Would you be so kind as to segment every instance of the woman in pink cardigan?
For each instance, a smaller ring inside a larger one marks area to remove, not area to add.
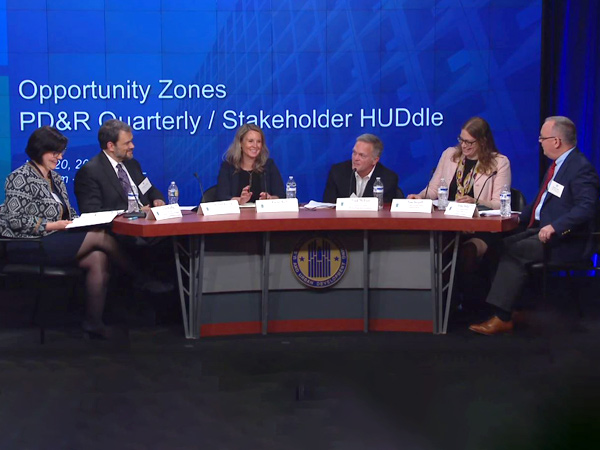
[[[501,154],[496,147],[490,126],[482,117],[472,117],[462,127],[456,146],[447,148],[442,154],[428,187],[424,189],[418,194],[411,194],[406,197],[410,199],[425,198],[436,199],[439,185],[442,178],[448,183],[449,191],[448,197],[450,201],[473,203],[492,209],[500,209],[500,194],[504,185],[511,186],[511,174],[510,163],[507,157]],[[477,268],[477,264],[486,252],[489,245],[498,238],[490,234],[476,233],[461,245],[459,273],[471,273]]]
[[[463,126],[456,146],[447,148],[442,155],[428,187],[417,194],[410,194],[407,198],[427,198],[436,199],[440,181],[443,177],[449,185],[449,200],[459,202],[474,203],[478,197],[477,203],[491,209],[500,209],[500,193],[504,184],[510,187],[511,181],[510,161],[497,150],[489,124],[482,117],[472,117]],[[485,182],[491,176],[490,181]],[[496,172],[495,176],[491,175]]]

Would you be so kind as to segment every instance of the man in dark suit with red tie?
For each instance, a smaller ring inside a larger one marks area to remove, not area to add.
[[[491,335],[511,332],[513,328],[512,311],[527,279],[527,265],[543,260],[545,247],[549,253],[550,261],[576,261],[592,255],[593,249],[592,234],[599,196],[600,182],[596,170],[584,155],[577,148],[576,127],[570,119],[560,116],[553,116],[546,119],[540,131],[539,141],[545,155],[554,161],[547,172],[535,202],[526,206],[520,217],[521,224],[527,226],[525,230],[504,240],[504,248],[496,274],[486,301],[495,308],[495,315],[486,322],[470,325],[469,330],[482,334]]]

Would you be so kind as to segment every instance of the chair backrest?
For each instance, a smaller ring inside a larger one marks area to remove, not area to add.
[[[214,202],[216,199],[217,190],[217,186],[215,185],[207,189],[204,193],[201,200],[201,203]]]
[[[514,211],[522,211],[526,205],[526,200],[524,196],[521,191],[517,190],[518,189],[511,188],[511,209]]]
[[[402,189],[399,187],[397,187],[396,192],[396,196],[393,198],[404,199],[405,197],[405,196]]]
[[[83,270],[74,265],[55,266],[46,264],[43,257],[43,244],[41,239],[35,238],[8,238],[0,237],[0,273],[4,275],[37,275],[55,277],[65,277],[80,276]],[[32,249],[31,244],[35,244],[37,248],[35,249],[37,253],[31,253],[34,257],[32,261],[22,262],[15,262],[10,260],[9,245],[17,245],[25,243],[29,245],[28,249]]]

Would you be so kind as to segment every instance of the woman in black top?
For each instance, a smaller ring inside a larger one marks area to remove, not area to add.
[[[285,188],[279,171],[273,160],[269,156],[269,151],[266,145],[264,134],[261,128],[253,124],[243,124],[237,131],[232,143],[224,156],[225,161],[222,163],[218,177],[217,188],[217,200],[224,200],[234,199],[243,204],[261,199],[273,199],[285,197]]]

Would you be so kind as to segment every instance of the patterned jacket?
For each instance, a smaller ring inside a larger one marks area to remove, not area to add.
[[[0,206],[0,236],[7,237],[23,238],[44,236],[53,233],[45,230],[47,222],[60,220],[64,208],[62,204],[56,201],[53,197],[49,180],[43,178],[39,172],[29,162],[14,170],[7,178],[5,184],[5,203]],[[70,205],[66,188],[61,176],[54,171],[50,171],[52,180],[69,209],[69,219],[76,217],[76,212]]]

